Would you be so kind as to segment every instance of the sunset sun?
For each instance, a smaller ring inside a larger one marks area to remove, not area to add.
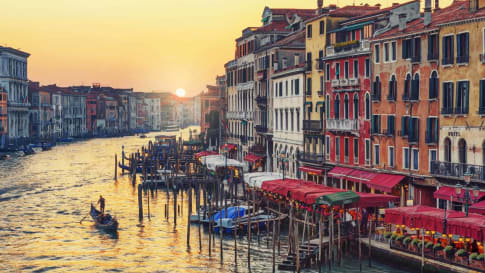
[[[186,92],[183,88],[178,88],[176,91],[176,95],[179,97],[184,97]]]

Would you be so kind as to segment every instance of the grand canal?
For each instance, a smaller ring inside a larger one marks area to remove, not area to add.
[[[185,195],[183,216],[178,218],[176,230],[172,220],[166,220],[162,210],[167,201],[166,193],[161,192],[150,198],[151,221],[146,216],[143,225],[139,225],[136,189],[130,184],[128,176],[120,176],[114,182],[114,154],[120,155],[122,145],[127,153],[136,150],[157,134],[151,133],[147,139],[132,137],[86,140],[54,147],[51,151],[41,152],[31,156],[13,155],[9,160],[0,162],[0,272],[188,272],[247,272],[247,242],[244,237],[238,240],[237,268],[234,264],[234,241],[228,237],[224,242],[224,265],[219,262],[219,237],[216,238],[216,248],[210,258],[208,254],[208,237],[206,233],[202,233],[202,251],[199,251],[197,226],[191,226],[192,241],[190,250],[186,244],[186,213],[187,199]],[[120,222],[120,229],[117,235],[109,235],[94,228],[91,220],[80,221],[88,212],[90,202],[95,202],[101,193],[107,199],[107,211],[116,215]],[[256,239],[253,244],[251,262],[253,272],[271,272],[271,249],[267,248],[264,239],[259,247]],[[342,268],[335,267],[332,272],[358,272],[359,265],[356,259],[347,258]],[[364,261],[363,272],[407,272],[374,262],[373,267],[369,269]],[[189,135],[187,129],[182,132],[185,139]]]

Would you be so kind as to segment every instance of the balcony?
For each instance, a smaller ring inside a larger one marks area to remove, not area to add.
[[[359,86],[360,82],[361,81],[357,78],[353,78],[348,80],[349,82],[348,81],[349,86]]]
[[[426,131],[425,136],[425,142],[428,144],[437,144],[438,142],[438,135],[436,131]]]
[[[349,80],[347,79],[340,79],[340,86],[342,87],[349,86]]]
[[[460,163],[456,163],[440,161],[431,161],[431,174],[435,176],[440,176],[448,178],[463,179],[464,175],[467,171],[472,174],[471,179],[477,181],[485,181],[485,167],[483,166],[467,164]]]
[[[370,52],[370,45],[369,41],[365,40],[352,40],[354,41],[349,41],[337,43],[331,46],[326,47],[326,57],[333,57],[339,55],[354,55],[358,53],[369,52]]]
[[[312,96],[312,92],[310,91],[306,91],[305,94],[307,96]]]
[[[485,64],[485,54],[480,54],[479,57],[480,62],[483,64]]]
[[[342,119],[343,120],[337,119],[327,119],[326,122],[326,129],[330,131],[338,131],[347,132],[358,131],[359,129],[359,124],[358,120]]]
[[[331,85],[333,88],[340,87],[340,80],[336,79],[338,80],[333,80],[331,81]]]
[[[395,130],[392,128],[387,128],[384,132],[385,135],[390,136],[394,136],[395,134]]]
[[[265,96],[257,96],[256,98],[256,102],[259,107],[261,107],[266,108],[267,104],[267,97]]]
[[[306,131],[310,131],[319,132],[322,130],[322,126],[321,121],[317,120],[303,120],[303,130]]]
[[[456,63],[459,64],[467,64],[469,61],[469,56],[457,56],[456,59]]]
[[[248,140],[248,137],[244,136],[240,136],[240,140],[241,144],[247,144]]]
[[[318,71],[323,71],[324,67],[324,63],[323,60],[317,60],[315,63],[315,69],[320,70]]]
[[[262,69],[258,71],[257,70],[257,74],[256,77],[258,81],[266,80],[267,78],[267,71],[266,69]]]
[[[417,143],[419,140],[419,132],[417,131],[415,131],[414,134],[409,134],[408,138],[408,142],[413,143]]]
[[[420,55],[418,56],[412,56],[411,59],[411,63],[417,63],[421,62],[421,57]]]
[[[312,71],[312,62],[311,60],[307,60],[305,63],[305,64],[306,69],[304,69],[308,72]]]
[[[298,160],[309,163],[320,164],[324,162],[324,154],[306,153],[303,152],[298,154]]]
[[[267,133],[268,129],[267,126],[263,125],[256,125],[255,128],[257,133]]]

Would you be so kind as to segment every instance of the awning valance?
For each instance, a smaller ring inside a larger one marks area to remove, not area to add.
[[[367,185],[373,188],[384,192],[388,192],[388,193],[392,192],[392,188],[405,178],[401,175],[382,174],[382,173],[376,176],[371,180],[367,183]]]
[[[258,156],[257,156],[253,154],[248,153],[246,157],[245,156],[244,160],[249,162],[252,163],[258,162],[257,161],[262,159],[262,157]]]
[[[377,176],[378,175],[377,173],[360,170],[356,170],[358,169],[354,170],[346,176],[347,180],[355,182],[364,182],[364,183],[371,180]]]
[[[300,171],[309,173],[310,174],[315,174],[320,175],[322,174],[324,170],[322,169],[310,167],[304,166],[300,166],[299,169]]]
[[[483,214],[485,214],[485,200],[483,201],[479,201],[481,202],[476,203],[469,207],[469,212]]]
[[[461,194],[458,196],[456,193],[456,189],[453,187],[443,186],[433,194],[436,199],[440,199],[457,202],[464,203],[465,197],[464,199],[465,190],[462,190]],[[485,197],[485,192],[479,192],[478,200],[484,197]]]
[[[328,174],[328,175],[336,178],[340,178],[344,177],[354,171],[354,169],[342,167],[334,167]]]
[[[236,145],[234,144],[224,144],[223,146],[222,144],[221,150],[223,151],[227,149],[227,151],[231,151],[236,148]]]

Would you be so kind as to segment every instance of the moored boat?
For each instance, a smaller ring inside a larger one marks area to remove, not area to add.
[[[98,210],[91,203],[91,206],[90,215],[95,223],[95,226],[106,231],[113,231],[111,232],[117,231],[118,227],[118,223],[117,219],[109,214],[103,214]]]

